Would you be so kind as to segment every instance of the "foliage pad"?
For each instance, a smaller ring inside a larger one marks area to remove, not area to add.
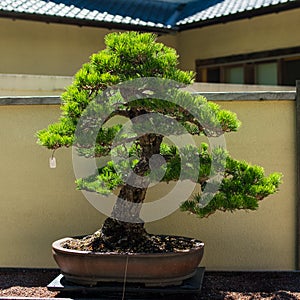
[[[241,124],[234,113],[220,108],[217,104],[209,102],[202,96],[195,96],[177,89],[172,95],[173,102],[168,102],[151,96],[128,102],[124,94],[113,93],[111,97],[103,96],[107,88],[113,87],[123,82],[128,82],[140,78],[156,78],[175,81],[176,89],[193,81],[194,73],[178,70],[178,56],[174,49],[167,47],[161,43],[156,42],[156,36],[149,33],[126,32],[108,34],[105,39],[106,48],[90,57],[90,61],[82,66],[75,76],[73,82],[62,95],[61,117],[58,122],[37,133],[39,144],[53,150],[63,147],[77,146],[79,154],[88,157],[98,157],[110,155],[113,147],[113,142],[122,129],[122,125],[118,124],[109,125],[105,124],[97,133],[96,144],[92,145],[88,138],[89,131],[81,141],[75,139],[74,135],[80,118],[84,114],[86,107],[92,107],[94,114],[105,115],[107,108],[113,107],[114,111],[104,123],[114,116],[120,116],[130,119],[154,112],[159,113],[182,125],[185,130],[192,135],[201,135],[209,137],[222,135],[226,132],[236,131]],[[92,174],[87,178],[77,180],[77,188],[106,195],[118,188],[129,188],[121,171],[129,168],[143,176],[147,176],[151,173],[150,180],[154,180],[163,172],[161,180],[167,182],[180,179],[189,179],[189,175],[197,167],[199,174],[196,181],[201,185],[202,193],[194,195],[192,199],[182,199],[181,210],[189,211],[201,217],[205,217],[218,210],[225,211],[232,211],[240,209],[255,210],[258,206],[258,202],[267,196],[276,192],[281,180],[281,176],[278,172],[265,177],[262,167],[252,166],[245,162],[235,160],[229,156],[224,149],[209,149],[208,145],[204,143],[197,148],[192,145],[186,145],[179,153],[179,149],[162,139],[160,135],[149,133],[142,137],[123,136],[123,143],[118,146],[130,159],[117,167],[113,161],[108,161],[106,165],[100,168],[96,174]],[[223,176],[222,182],[218,191],[214,191],[213,199],[207,203],[204,199],[210,195],[203,193],[211,182],[207,179],[212,175],[217,176]],[[150,172],[150,157],[155,154],[160,154],[166,162],[158,168],[157,172]],[[199,159],[197,166],[190,164],[186,158],[195,156]],[[171,128],[165,128],[170,134],[179,135],[183,133]],[[144,201],[144,191],[136,198],[127,201]],[[201,123],[191,112],[191,108],[197,112],[201,118]],[[212,160],[218,158],[218,163],[212,166]],[[99,102],[92,103],[98,96]],[[149,147],[156,142],[156,147]]]

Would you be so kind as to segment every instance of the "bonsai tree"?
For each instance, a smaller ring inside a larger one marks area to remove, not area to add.
[[[200,217],[206,217],[217,211],[254,210],[258,208],[259,201],[267,196],[276,192],[280,183],[281,176],[278,172],[265,177],[263,168],[233,159],[221,145],[214,147],[204,143],[197,146],[193,143],[178,147],[164,136],[179,136],[187,134],[206,137],[209,139],[221,137],[226,132],[236,131],[241,125],[235,114],[226,110],[198,95],[192,95],[180,88],[193,82],[194,73],[178,70],[178,56],[175,50],[157,42],[155,35],[148,33],[127,32],[108,34],[105,38],[106,49],[92,55],[89,62],[83,65],[74,78],[73,82],[62,95],[61,116],[58,122],[37,133],[39,144],[53,150],[63,147],[75,146],[79,155],[86,157],[108,157],[107,163],[98,168],[96,173],[76,181],[78,189],[105,195],[118,190],[118,196],[111,215],[97,232],[83,239],[70,242],[65,247],[98,251],[167,251],[161,246],[155,245],[155,237],[147,233],[140,215],[140,210],[150,185],[154,180],[167,182],[188,179],[201,186],[201,190],[188,199],[180,199],[180,210],[190,212]],[[126,125],[106,121],[119,115],[131,122],[126,131]],[[111,159],[114,155],[119,157],[118,161]]]

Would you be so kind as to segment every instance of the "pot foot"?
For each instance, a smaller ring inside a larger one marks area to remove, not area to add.
[[[73,276],[67,274],[63,274],[65,278],[66,282],[67,282],[71,284],[79,285],[89,287],[93,287],[97,285],[98,284],[98,280],[94,280],[90,278],[84,278]]]

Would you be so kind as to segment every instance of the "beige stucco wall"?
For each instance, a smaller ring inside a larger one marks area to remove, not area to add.
[[[1,41],[0,54],[1,60],[0,73],[32,74],[49,75],[67,75],[72,76],[89,57],[93,53],[104,48],[104,35],[112,31],[108,29],[59,24],[7,19],[0,18],[0,33]],[[169,46],[175,47],[178,51],[180,56],[181,67],[188,70],[195,70],[195,59],[200,59],[260,51],[299,46],[298,29],[300,25],[300,9],[295,9],[274,14],[270,14],[237,21],[184,31],[176,34],[163,34],[158,39]]]
[[[300,9],[293,10],[262,16],[221,24],[185,31],[178,34],[178,49],[181,59],[181,67],[188,70],[195,70],[195,60],[210,58],[261,51],[300,46],[299,34],[298,34],[300,23]]]
[[[1,42],[0,54],[1,60],[0,73],[32,74],[51,75],[73,75],[82,63],[86,61],[90,54],[104,47],[103,38],[104,34],[110,32],[105,29],[101,29],[53,24],[48,24],[40,22],[35,22],[18,20],[0,19],[0,30]]]
[[[1,60],[0,69],[0,73],[21,74],[58,75],[66,75],[73,76],[76,71],[80,68],[82,64],[88,61],[90,55],[104,48],[104,36],[112,31],[107,29],[88,27],[81,27],[73,25],[68,25],[18,20],[4,19],[0,17],[0,35],[1,41],[0,54]],[[170,46],[176,47],[176,39],[173,34],[168,36],[161,36],[159,40]]]
[[[294,101],[220,101],[223,107],[237,112],[243,124],[239,132],[230,134],[226,138],[228,148],[234,157],[264,166],[267,174],[274,171],[281,171],[284,175],[284,180],[279,193],[263,201],[259,210],[255,212],[218,213],[205,220],[178,211],[163,219],[147,224],[148,231],[155,233],[176,234],[195,237],[203,240],[206,244],[205,255],[202,265],[209,269],[227,270],[274,269],[278,270],[295,269],[295,204],[295,138]],[[104,218],[83,196],[81,192],[75,190],[71,154],[70,150],[62,149],[55,154],[57,161],[57,169],[50,169],[48,163],[51,152],[37,145],[34,134],[37,130],[56,120],[59,114],[59,106],[39,105],[10,106],[0,106],[0,138],[1,142],[0,153],[1,160],[0,177],[1,200],[0,205],[0,267],[56,267],[51,255],[51,241],[62,237],[90,233],[99,227]]]

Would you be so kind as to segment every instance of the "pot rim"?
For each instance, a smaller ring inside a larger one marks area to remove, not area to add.
[[[157,253],[137,253],[132,252],[128,253],[122,252],[121,253],[117,252],[94,252],[90,251],[78,250],[64,248],[60,245],[64,242],[70,239],[72,239],[72,237],[66,237],[55,241],[52,243],[52,247],[53,251],[62,253],[66,254],[81,255],[86,254],[84,255],[95,256],[111,256],[138,257],[142,257],[146,256],[149,257],[172,256],[176,256],[181,255],[188,254],[202,250],[204,246],[203,242],[193,238],[183,237],[187,239],[195,240],[195,246],[189,249],[180,251],[173,252]],[[181,237],[183,236],[179,236],[169,235],[167,236],[176,237]],[[78,238],[80,237],[76,237],[74,238]]]

